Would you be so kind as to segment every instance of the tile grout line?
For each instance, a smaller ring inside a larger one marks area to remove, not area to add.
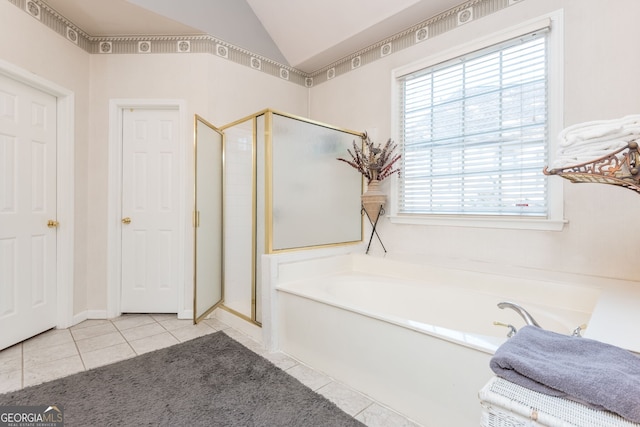
[[[377,403],[369,398],[370,402],[369,405],[368,405],[364,408],[352,416],[355,419],[361,414],[367,410],[368,409],[375,404]]]
[[[363,393],[362,393],[339,381],[338,381],[331,377],[327,376],[330,380],[330,382],[326,384],[319,387],[314,391],[319,394],[325,397],[326,399],[331,400],[328,396],[321,392],[321,390],[333,384],[337,385],[355,393],[359,396],[364,398],[370,402],[362,409],[355,414],[351,415],[354,419],[360,414],[370,407],[376,403],[376,401]],[[319,372],[314,369],[310,367],[308,367],[316,372]],[[340,407],[336,402],[332,402],[337,406]],[[345,412],[345,409],[340,408]]]
[[[139,355],[130,343],[129,341],[124,335],[120,329],[116,326],[114,321],[110,319],[109,320],[110,322],[124,340],[127,345],[136,356],[140,356]]]
[[[79,355],[82,361],[86,372],[86,365],[84,364],[83,352],[80,349],[77,343],[84,340],[95,338],[106,335],[112,332],[109,332],[102,334],[80,339],[76,339],[69,327],[69,332],[70,332]],[[111,319],[106,319],[115,329],[125,341],[125,343],[129,344],[127,340]],[[114,344],[103,347],[97,349],[91,350],[84,352],[85,353],[90,353],[90,352],[103,350],[117,345],[119,344]],[[85,328],[80,328],[83,329]]]
[[[160,322],[158,322],[162,328],[166,330],[170,335],[171,336],[177,340],[180,345],[183,342],[175,335],[174,335],[172,331],[163,326]]]
[[[161,322],[156,319],[151,315],[147,315],[153,322],[135,326],[128,328],[120,330],[116,325],[116,327],[123,337],[133,350],[133,346],[131,346],[131,342],[140,341],[140,340],[163,334],[165,332],[161,332],[134,339],[128,339],[121,331],[132,330],[139,327],[150,326],[148,325],[156,324],[162,328],[165,331],[171,333],[167,328],[163,326]],[[135,351],[136,355],[140,355]],[[180,343],[179,339],[177,343]],[[143,354],[145,353],[140,353]]]
[[[75,347],[83,367],[83,370],[86,371],[88,370],[81,351],[79,347],[78,346],[77,341],[73,333],[69,327],[69,332],[71,336]]]

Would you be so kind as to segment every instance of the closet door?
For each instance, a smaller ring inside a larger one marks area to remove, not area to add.
[[[178,313],[179,252],[180,222],[179,202],[181,193],[179,171],[179,111],[175,109],[140,109],[123,109],[122,204],[122,260],[121,307],[123,313]]]
[[[35,88],[4,76],[0,75],[0,350],[56,326],[57,306],[56,258],[57,228],[56,155],[57,151],[56,98]]]

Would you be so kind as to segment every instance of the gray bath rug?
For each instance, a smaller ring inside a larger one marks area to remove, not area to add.
[[[137,357],[17,391],[0,395],[0,406],[13,405],[29,406],[42,405],[57,405],[63,407],[65,427],[84,426],[298,426],[312,427],[363,426],[324,397],[314,392],[274,365],[221,332],[216,333]]]

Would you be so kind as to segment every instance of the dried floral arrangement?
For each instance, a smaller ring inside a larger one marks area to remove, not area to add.
[[[394,168],[394,164],[401,158],[400,154],[393,154],[398,145],[389,138],[383,146],[373,143],[365,131],[362,138],[362,148],[357,146],[355,140],[353,142],[353,152],[348,149],[347,151],[351,157],[351,160],[340,158],[336,159],[347,163],[359,172],[367,179],[367,183],[371,183],[371,181],[376,180],[381,181],[395,173],[400,173],[400,168]]]

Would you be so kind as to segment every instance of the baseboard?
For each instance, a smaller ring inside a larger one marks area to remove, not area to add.
[[[88,312],[86,311],[84,311],[77,314],[74,314],[72,320],[72,326],[75,325],[76,325],[86,320],[88,320]]]
[[[221,308],[216,308],[210,316],[218,319],[235,329],[248,335],[258,342],[263,343],[262,328],[235,315]]]
[[[72,321],[72,325],[76,325],[86,320],[93,319],[109,319],[107,310],[85,310],[85,311],[78,313],[74,315]],[[193,319],[193,310],[184,310],[177,314],[178,319]]]
[[[91,319],[107,319],[109,318],[107,312],[108,314],[107,310],[89,310],[87,311],[88,317],[86,318]]]
[[[72,321],[72,325],[76,325],[86,320],[93,319],[106,319],[108,318],[106,310],[86,310],[81,312],[74,315]]]
[[[193,319],[193,310],[182,310],[177,313],[178,320],[179,319]]]

